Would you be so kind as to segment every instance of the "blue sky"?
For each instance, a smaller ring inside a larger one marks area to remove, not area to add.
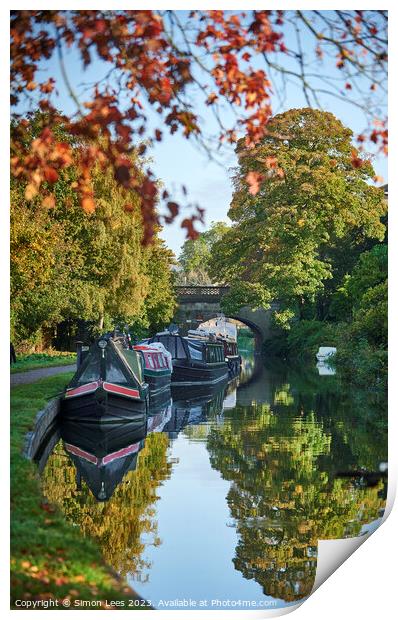
[[[213,161],[192,142],[177,134],[170,136],[165,129],[163,133],[163,141],[154,145],[150,152],[152,170],[168,190],[175,190],[175,196],[181,200],[180,187],[184,184],[188,190],[188,198],[190,202],[198,204],[206,210],[206,222],[203,230],[213,221],[223,220],[228,221],[227,214],[231,198],[231,168],[237,164],[232,149],[218,154],[221,164]],[[83,93],[82,84],[97,81],[106,74],[107,66],[102,61],[96,60],[85,71],[76,52],[65,50],[66,65],[69,78],[77,92]],[[323,95],[321,102],[323,109],[329,110],[358,135],[366,125],[364,115],[356,108],[340,100]],[[58,107],[66,113],[74,113],[74,104],[66,93],[61,75],[57,55],[40,67],[42,71],[54,76],[57,82],[58,95],[55,101]],[[290,85],[282,107],[274,96],[273,109],[278,112],[291,108],[303,107],[307,105],[302,91],[297,87]],[[162,234],[168,245],[177,255],[185,238],[185,231],[180,228],[181,217],[176,222],[165,227]],[[195,111],[202,117],[203,127],[213,133],[216,128],[211,111],[203,103],[202,98],[192,92],[192,104]],[[387,162],[385,156],[376,156],[373,163],[376,171],[387,183]],[[149,127],[164,129],[155,114],[149,113]],[[304,39],[304,53],[312,54],[313,42],[308,37]],[[287,31],[285,41],[289,47],[293,35],[292,32]],[[331,76],[336,74],[334,61],[328,68]],[[226,121],[231,118],[230,111],[224,110]],[[182,19],[186,17],[186,12],[180,12]]]

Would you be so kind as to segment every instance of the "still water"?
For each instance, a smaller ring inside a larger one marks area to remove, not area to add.
[[[265,364],[249,354],[244,361],[241,378],[218,390],[198,392],[192,389],[173,394],[172,400],[150,413],[146,437],[129,436],[128,427],[121,438],[114,429],[108,450],[125,455],[109,463],[102,488],[106,501],[99,501],[93,496],[98,486],[98,468],[67,451],[58,433],[54,435],[41,462],[43,491],[49,500],[58,504],[69,520],[97,542],[107,563],[126,578],[134,590],[158,609],[182,608],[201,609],[259,609],[279,607],[298,602],[310,593],[315,578],[318,540],[352,537],[366,531],[366,526],[382,516],[385,505],[386,483],[378,474],[380,463],[387,461],[387,434],[386,403],[382,396],[342,385],[338,376],[320,374],[316,367],[288,367],[274,363]]]

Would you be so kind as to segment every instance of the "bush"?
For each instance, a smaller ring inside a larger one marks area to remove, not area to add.
[[[335,360],[339,372],[348,381],[374,389],[385,389],[387,386],[388,372],[388,353],[386,349],[372,347],[366,339],[361,338],[357,339],[353,338],[351,330],[348,328],[344,338],[340,337],[337,347],[337,352]]]
[[[336,346],[337,338],[336,325],[322,321],[312,320],[303,320],[292,324],[291,330],[281,330],[275,336],[264,343],[264,354],[293,359],[315,359],[315,356],[320,346]]]

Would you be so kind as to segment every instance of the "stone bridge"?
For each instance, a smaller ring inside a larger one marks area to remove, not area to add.
[[[174,320],[181,328],[194,329],[202,322],[214,318],[223,313],[221,305],[222,298],[229,290],[229,286],[205,285],[175,286],[178,303],[178,307]],[[257,348],[260,348],[263,341],[271,336],[271,313],[274,308],[272,305],[270,310],[265,310],[260,308],[253,310],[248,306],[243,306],[240,310],[229,317],[240,321],[248,326],[255,333]]]

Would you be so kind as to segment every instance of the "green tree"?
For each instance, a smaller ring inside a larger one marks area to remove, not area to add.
[[[226,311],[234,309],[234,298],[243,296],[233,292],[248,284],[257,288],[257,300],[251,300],[252,305],[267,307],[264,301],[278,300],[280,304],[280,320],[288,322],[295,312],[301,316],[306,303],[313,301],[322,292],[325,282],[333,277],[333,251],[349,234],[359,241],[368,238],[383,240],[385,228],[380,219],[386,210],[383,192],[367,183],[375,174],[369,161],[361,161],[356,168],[352,166],[352,157],[356,150],[352,143],[352,132],[330,113],[306,108],[286,112],[276,116],[269,122],[267,134],[256,148],[247,148],[241,139],[237,149],[239,164],[234,177],[234,192],[229,214],[234,224],[213,247],[211,262],[211,274],[231,284],[231,296],[225,299]]]
[[[43,330],[53,330],[55,325],[64,320],[82,319],[96,323],[99,329],[113,327],[115,322],[128,323],[140,322],[147,326],[170,320],[174,310],[174,298],[171,269],[172,257],[158,236],[159,228],[155,232],[152,245],[143,247],[143,225],[138,194],[119,185],[110,170],[103,170],[99,162],[91,171],[97,208],[91,213],[82,210],[76,193],[77,171],[73,165],[60,172],[52,184],[53,198],[49,199],[45,212],[40,198],[26,199],[26,182],[12,178],[11,202],[11,306],[13,337],[17,341],[39,337]],[[53,129],[59,139],[73,146],[76,162],[91,147],[90,143],[79,143],[59,125]],[[33,142],[43,123],[43,115],[39,112],[30,119],[29,140]]]
[[[338,320],[351,320],[354,309],[361,307],[363,298],[369,289],[386,281],[388,270],[388,249],[386,244],[377,244],[370,250],[361,254],[357,263],[354,267],[351,273],[346,274],[340,287],[339,286],[332,296],[331,309],[331,315]]]
[[[199,234],[198,239],[185,241],[178,260],[180,268],[178,275],[178,284],[209,284],[213,281],[210,276],[210,266],[212,253],[214,244],[222,238],[229,228],[227,224],[223,222],[213,222],[209,230]],[[217,276],[213,280],[217,280]]]

